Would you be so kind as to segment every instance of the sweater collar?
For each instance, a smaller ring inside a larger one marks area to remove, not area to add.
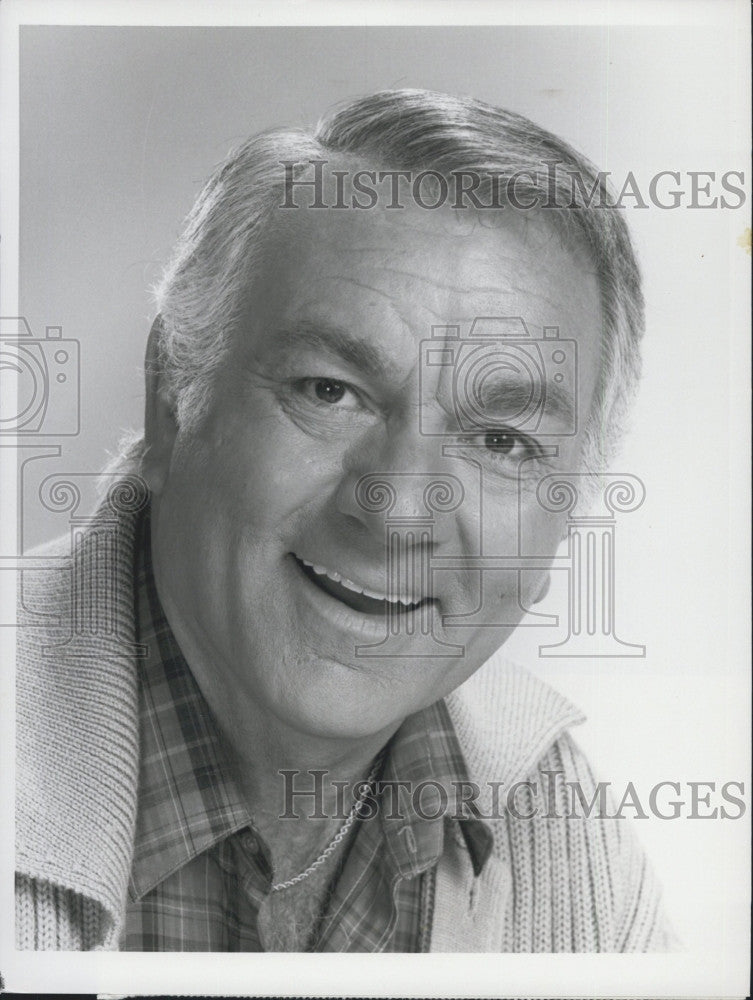
[[[557,739],[569,728],[585,721],[583,713],[561,694],[520,665],[506,659],[498,650],[477,672],[446,698],[447,706],[469,769],[481,792],[477,803],[482,815],[494,814],[496,807],[493,786],[506,788],[530,777],[539,762]]]
[[[103,941],[117,942],[131,864],[136,804],[138,756],[138,703],[134,662],[145,651],[136,645],[132,597],[134,537],[138,516],[148,500],[142,479],[136,476],[118,480],[90,521],[74,520],[70,536],[36,551],[34,568],[20,573],[17,645],[17,759],[16,802],[17,869],[20,874],[50,883],[95,901],[104,910]]]

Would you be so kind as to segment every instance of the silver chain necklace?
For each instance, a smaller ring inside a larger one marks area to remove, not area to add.
[[[275,893],[291,887],[305,880],[327,860],[346,836],[363,809],[368,795],[375,781],[381,765],[384,751],[382,751],[377,757],[359,797],[351,809],[347,818],[325,849],[304,871],[292,878],[272,885],[269,892]]]

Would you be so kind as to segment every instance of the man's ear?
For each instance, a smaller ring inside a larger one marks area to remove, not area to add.
[[[153,322],[148,339],[145,360],[145,452],[142,464],[142,472],[151,492],[160,495],[167,480],[173,448],[178,430],[173,401],[166,388],[163,374],[161,345],[162,329],[161,317],[158,315]]]

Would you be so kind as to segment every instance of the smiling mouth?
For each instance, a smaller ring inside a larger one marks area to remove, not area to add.
[[[314,586],[353,610],[363,614],[374,616],[383,616],[387,614],[408,614],[433,603],[433,599],[425,597],[415,602],[408,597],[399,597],[391,598],[386,595],[380,595],[357,584],[324,567],[312,564],[291,553],[300,570]]]

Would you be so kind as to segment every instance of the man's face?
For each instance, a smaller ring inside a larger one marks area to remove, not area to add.
[[[467,212],[375,209],[371,211],[281,211],[248,294],[247,318],[218,376],[208,412],[191,432],[156,430],[152,462],[159,465],[153,508],[153,544],[159,592],[172,628],[212,709],[233,730],[273,719],[290,731],[346,740],[389,731],[407,716],[459,686],[506,640],[547,578],[541,557],[553,556],[563,533],[563,517],[545,511],[535,497],[540,477],[558,471],[577,471],[585,424],[597,378],[602,309],[593,264],[540,218],[512,216],[492,225]],[[577,341],[577,387],[569,359],[557,394],[550,364],[542,434],[530,423],[514,427],[521,408],[520,373],[503,363],[482,365],[475,400],[486,419],[475,426],[457,419],[457,352],[428,356],[424,342],[438,326],[459,326],[462,339],[475,317],[523,317],[534,343],[541,344],[545,327],[558,326],[560,339]],[[539,555],[535,568],[519,574],[513,567],[492,577],[441,559],[481,555]],[[456,495],[453,510],[427,505],[426,486],[444,478]],[[448,625],[447,616],[469,615],[479,606],[482,585],[494,616],[467,626]],[[378,509],[364,476],[376,474],[394,490],[390,509]],[[569,391],[579,418],[573,435],[561,403]],[[389,627],[396,633],[378,653]],[[461,655],[436,655],[443,646]]]

